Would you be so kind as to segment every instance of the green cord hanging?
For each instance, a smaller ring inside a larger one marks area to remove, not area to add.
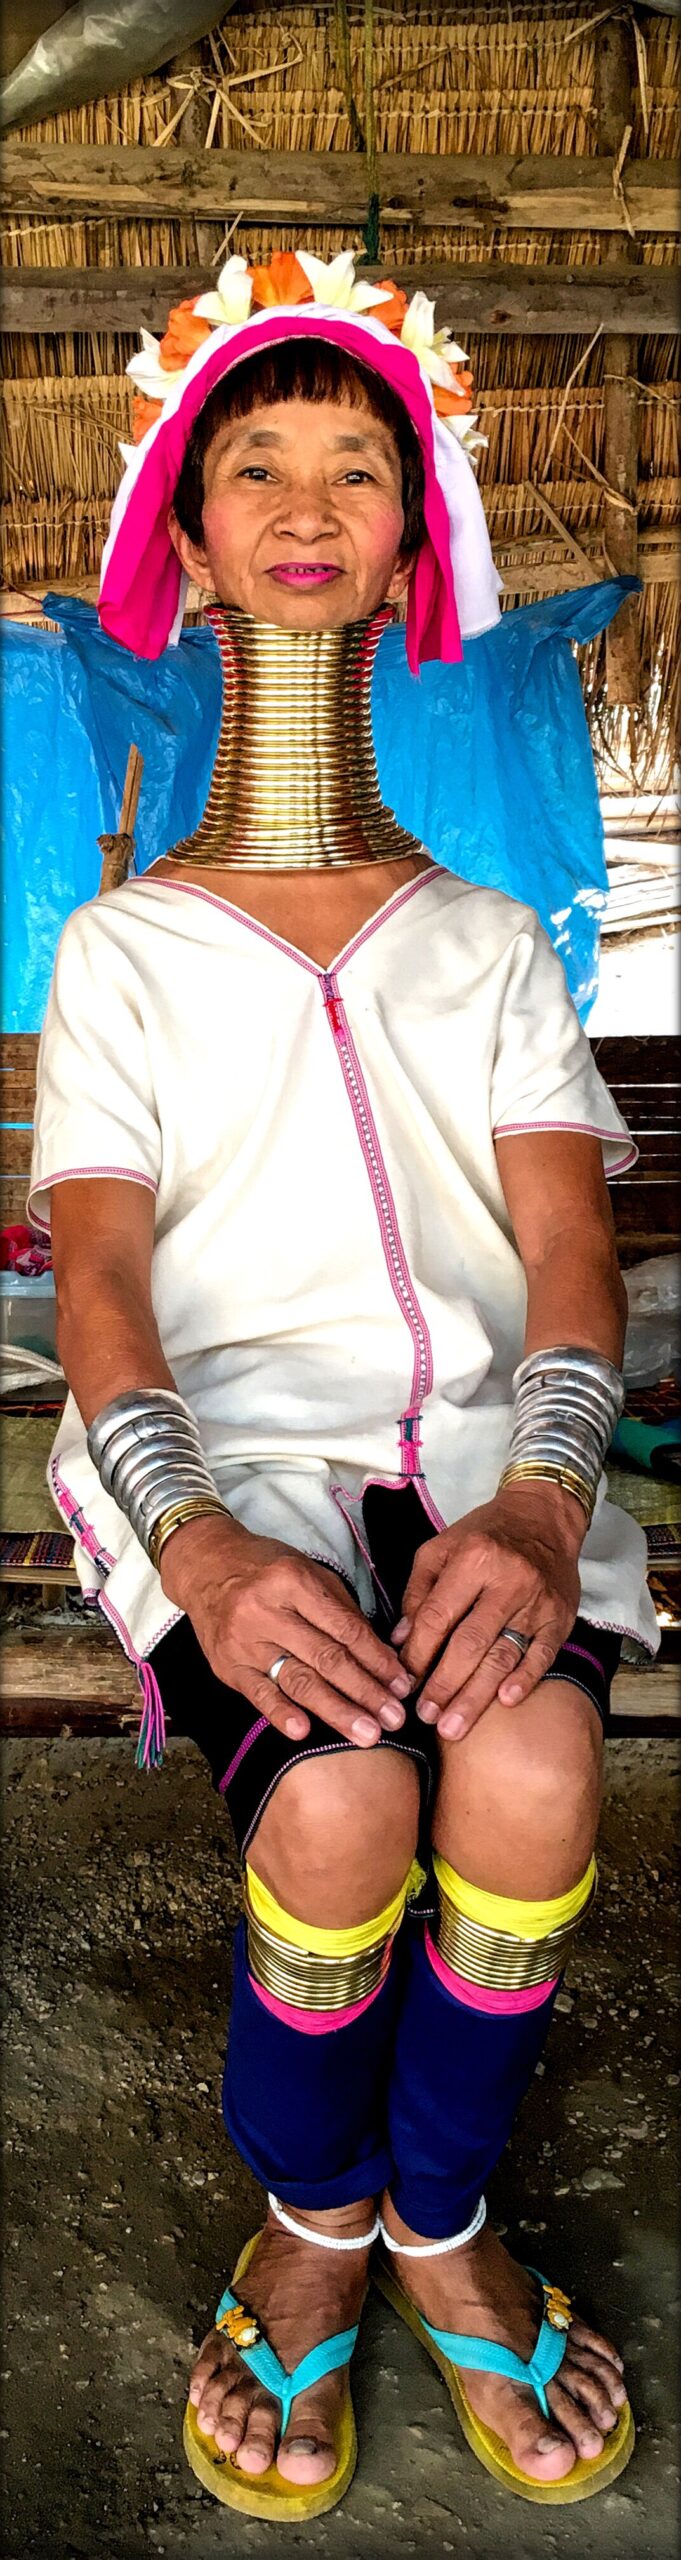
[[[363,235],[366,254],[360,263],[369,265],[380,263],[380,202],[378,183],[373,75],[374,31],[374,0],[364,0],[365,123],[368,185],[368,205],[367,220]]]
[[[374,21],[374,0],[364,0],[365,127],[363,131],[353,92],[350,35],[347,0],[335,0],[336,39],[341,78],[353,146],[367,156],[368,200],[367,219],[363,232],[364,254],[357,262],[360,266],[380,263],[380,206],[375,131],[375,111],[373,81]]]

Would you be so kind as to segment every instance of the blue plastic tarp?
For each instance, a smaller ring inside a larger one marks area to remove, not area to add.
[[[563,958],[568,984],[584,1019],[597,990],[599,922],[607,884],[596,779],[573,642],[584,642],[605,628],[637,580],[621,577],[508,612],[491,631],[467,642],[461,665],[427,664],[416,681],[407,670],[403,627],[393,626],[382,636],[374,669],[372,712],[381,789],[399,818],[445,866],[533,905]],[[220,669],[216,643],[208,629],[191,630],[156,663],[135,659],[101,631],[93,607],[47,595],[45,608],[61,628],[51,633],[6,622],[0,628],[4,737],[2,766],[4,941],[3,1028],[16,1033],[41,1027],[57,941],[69,912],[98,890],[101,864],[97,835],[116,828],[130,743],[136,741],[145,762],[136,831],[136,862],[140,872],[194,827],[205,805],[219,723]]]

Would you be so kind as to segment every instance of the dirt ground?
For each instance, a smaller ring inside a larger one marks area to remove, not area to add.
[[[227,2145],[220,2117],[220,2086],[237,1876],[227,1825],[193,1745],[173,1743],[162,1771],[138,1777],[128,1741],[5,1745],[5,1940],[7,2048],[4,2075],[5,2244],[2,2441],[5,2560],[147,2560],[210,2560],[273,2553],[273,2529],[232,2516],[205,2495],[185,2465],[180,2435],[188,2365],[239,2249],[259,2217],[260,2193]],[[322,2560],[430,2560],[465,2551],[466,2559],[668,2560],[677,2546],[678,2503],[673,2459],[676,2140],[679,2065],[672,2019],[678,1955],[673,1914],[673,1835],[676,1805],[674,1745],[652,1740],[610,1745],[599,1899],[561,1999],[546,2062],[529,2095],[512,2152],[492,2187],[490,2209],[516,2249],[575,2290],[627,2355],[639,2446],[626,2476],[593,2503],[545,2512],[510,2499],[481,2472],[461,2440],[439,2376],[385,2305],[370,2299],[354,2366],[361,2448],[358,2472],[342,2508],[307,2529],[288,2528],[283,2547]]]

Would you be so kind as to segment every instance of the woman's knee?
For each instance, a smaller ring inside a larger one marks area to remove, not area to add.
[[[543,1681],[522,1706],[511,1710],[494,1702],[461,1744],[451,1743],[443,1749],[434,1835],[437,1846],[450,1862],[489,1890],[532,1898],[566,1892],[588,1865],[597,1832],[602,1788],[602,1730],[593,1704],[571,1682]]]
[[[331,1751],[328,1756],[301,1758],[282,1776],[265,1809],[249,1847],[248,1862],[287,1912],[320,1927],[341,1928],[376,1916],[401,1889],[414,1855],[418,1830],[419,1784],[414,1764],[408,1755],[380,1745],[373,1752]]]

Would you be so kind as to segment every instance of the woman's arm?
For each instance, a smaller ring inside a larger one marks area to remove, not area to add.
[[[404,1597],[404,1616],[397,1631],[401,1659],[419,1682],[428,1676],[421,1703],[425,1721],[436,1723],[444,1738],[461,1738],[495,1697],[512,1706],[529,1694],[550,1667],[573,1622],[579,1605],[578,1559],[587,1524],[583,1506],[558,1483],[513,1483],[419,1550]],[[626,1319],[626,1296],[618,1265],[613,1220],[598,1140],[587,1134],[538,1131],[497,1140],[499,1174],[528,1286],[524,1355],[559,1345],[598,1351],[619,1367],[622,1357]],[[532,1634],[534,1640],[524,1662],[500,1634],[508,1623]]]
[[[127,1389],[159,1387],[175,1390],[175,1383],[163,1352],[152,1305],[151,1278],[156,1198],[147,1187],[124,1179],[73,1179],[54,1186],[51,1209],[52,1254],[57,1302],[57,1351],[86,1428],[105,1405]]]
[[[525,1272],[528,1294],[524,1356],[558,1343],[597,1350],[619,1366],[622,1358],[627,1312],[626,1294],[618,1263],[614,1223],[599,1140],[588,1135],[538,1130],[531,1134],[497,1139],[496,1158],[509,1216]]]
[[[394,1683],[403,1697],[409,1686],[390,1647],[379,1640],[335,1574],[281,1543],[248,1533],[226,1510],[179,1526],[163,1548],[159,1576],[168,1599],[189,1616],[210,1665],[226,1686],[241,1692],[274,1725],[299,1740],[310,1730],[308,1708],[348,1740],[365,1745],[380,1741],[382,1726],[395,1731],[405,1719]],[[132,1389],[177,1388],[157,1328],[151,1291],[156,1200],[144,1185],[113,1178],[72,1179],[54,1186],[52,1197],[52,1249],[57,1299],[57,1347],[64,1371],[86,1427],[116,1397]],[[267,1676],[273,1661],[283,1653],[286,1665],[276,1687]]]

